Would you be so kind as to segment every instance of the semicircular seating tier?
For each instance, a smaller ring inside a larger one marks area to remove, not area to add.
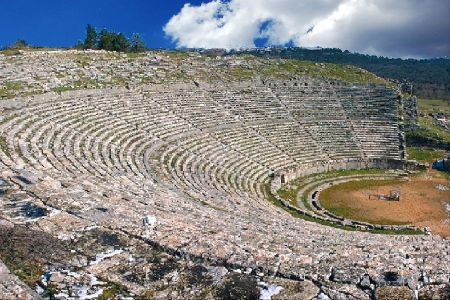
[[[356,274],[365,274],[367,268],[382,272],[388,263],[407,267],[409,272],[418,274],[435,260],[449,261],[450,245],[437,236],[388,236],[344,231],[294,218],[266,200],[272,174],[282,174],[286,170],[336,161],[381,159],[403,160],[396,93],[381,86],[355,86],[333,81],[307,79],[295,81],[273,81],[262,84],[248,83],[216,85],[175,85],[168,87],[150,87],[137,90],[92,90],[43,95],[22,100],[22,107],[4,115],[0,125],[0,135],[5,137],[5,145],[0,152],[3,175],[32,174],[37,179],[31,190],[40,204],[60,213],[46,216],[46,222],[60,223],[61,215],[70,215],[108,228],[153,241],[164,247],[200,257],[292,276],[309,276],[328,273],[330,265],[357,268]],[[426,269],[436,280],[450,272],[448,264],[442,264],[437,268]],[[156,216],[159,225],[151,229],[141,226],[146,215]],[[417,265],[403,253],[414,253],[419,257],[432,257]],[[7,216],[14,209],[3,206],[1,210]]]

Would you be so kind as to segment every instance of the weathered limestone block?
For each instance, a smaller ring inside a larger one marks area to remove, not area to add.
[[[340,283],[357,284],[361,281],[361,274],[364,274],[364,269],[360,268],[355,268],[349,267],[345,268],[337,267],[333,267],[332,269],[332,273],[330,279],[332,281]]]
[[[284,289],[277,295],[272,297],[273,300],[278,300],[299,299],[303,299],[308,300],[312,299],[318,295],[320,291],[319,287],[310,281],[306,280],[304,281],[299,281],[287,286],[283,284]]]
[[[428,285],[423,288],[419,290],[419,300],[443,300],[450,299],[450,284],[443,284],[439,285]]]
[[[321,290],[326,294],[333,300],[369,300],[370,298],[369,293],[366,292],[360,289],[355,285],[351,284],[340,284],[329,282],[321,287]]]
[[[414,296],[413,291],[408,288],[409,287],[399,286],[386,286],[378,288],[375,291],[375,299],[378,300],[390,300],[394,299],[399,300],[414,300]]]

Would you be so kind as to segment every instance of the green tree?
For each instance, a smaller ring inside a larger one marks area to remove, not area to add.
[[[109,51],[119,51],[124,52],[128,50],[129,46],[129,42],[125,35],[122,33],[117,34],[119,33],[110,32],[105,29],[102,29],[99,35],[98,44],[98,49],[101,49]]]
[[[113,42],[114,36],[113,38],[113,33],[107,31],[106,28],[104,28],[100,31],[98,39],[98,49],[108,50],[110,51],[114,50],[113,47]]]
[[[133,52],[142,52],[146,50],[146,46],[144,42],[143,42],[139,33],[134,33],[132,36],[130,44],[130,51]]]
[[[22,39],[18,39],[13,45],[12,47],[14,48],[21,49],[26,48],[28,47],[28,43],[24,40]]]
[[[87,25],[87,34],[85,42],[83,44],[85,49],[98,49],[110,51],[129,52],[127,51],[136,52],[141,52],[146,50],[145,44],[142,40],[140,35],[135,32],[130,40],[122,33],[111,32],[104,28],[97,34],[94,29],[91,25]]]
[[[128,50],[129,46],[129,42],[125,35],[122,33],[116,34],[118,33],[112,33],[113,37],[113,51],[117,51],[124,52]]]
[[[84,48],[87,49],[92,49],[96,48],[97,42],[97,34],[95,28],[90,24],[88,24],[86,28],[86,38],[84,42]]]

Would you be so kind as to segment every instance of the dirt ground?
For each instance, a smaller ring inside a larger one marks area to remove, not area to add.
[[[379,224],[404,224],[408,223],[413,224],[419,227],[429,227],[434,234],[438,234],[445,237],[450,237],[450,183],[448,179],[439,172],[432,170],[431,170],[409,178],[407,182],[388,183],[388,185],[379,186],[355,189],[356,188],[345,188],[345,183],[342,188],[338,185],[327,190],[328,195],[326,199],[333,199],[320,203],[326,208],[336,212],[343,211],[346,217],[357,220],[361,220]],[[377,196],[381,194],[387,195],[393,190],[398,190],[401,192],[400,201],[393,201],[379,200]]]

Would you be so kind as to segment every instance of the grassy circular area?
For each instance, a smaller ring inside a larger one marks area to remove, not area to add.
[[[444,189],[438,189],[438,186],[450,188],[448,179],[434,170],[410,177],[408,181],[394,180],[369,180],[353,181],[335,185],[321,192],[319,200],[323,207],[337,215],[347,218],[377,224],[395,225],[412,224],[421,227],[430,227],[434,232],[450,237],[450,228],[448,224],[449,214],[446,210],[446,206],[450,201],[450,191]],[[379,200],[379,195],[388,195],[395,190],[401,191],[400,201]]]

